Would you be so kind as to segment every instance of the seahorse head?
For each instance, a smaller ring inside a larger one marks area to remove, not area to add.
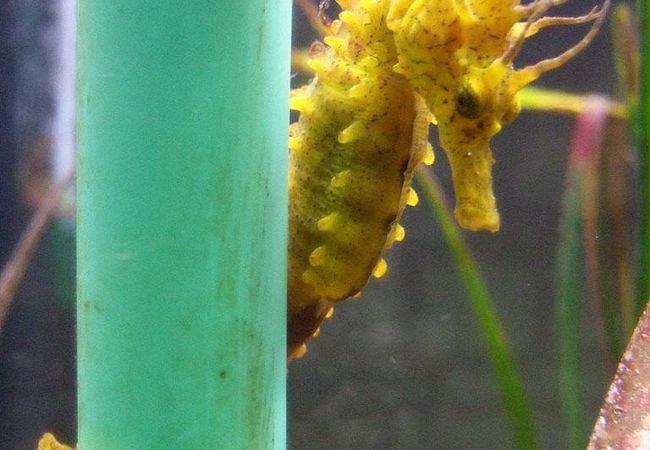
[[[493,159],[489,141],[503,126],[516,118],[520,110],[518,95],[519,91],[547,71],[562,65],[586,47],[593,38],[602,22],[608,0],[603,8],[594,8],[589,14],[579,17],[543,17],[547,10],[564,1],[560,0],[537,0],[522,6],[518,0],[395,0],[387,18],[388,25],[394,34],[399,62],[393,69],[409,79],[416,90],[424,99],[437,121],[440,143],[447,155],[452,169],[456,202],[455,214],[460,225],[471,230],[498,231],[499,218],[492,189],[492,171]],[[591,21],[595,24],[581,41],[561,55],[517,70],[513,64],[526,39],[547,26],[582,23]]]
[[[471,66],[430,106],[436,118],[440,143],[445,150],[451,166],[456,200],[455,215],[460,225],[467,229],[497,231],[499,227],[499,218],[492,186],[492,166],[494,162],[490,146],[491,139],[507,124],[516,119],[520,112],[519,91],[530,82],[530,74],[515,69],[500,58],[485,67]]]

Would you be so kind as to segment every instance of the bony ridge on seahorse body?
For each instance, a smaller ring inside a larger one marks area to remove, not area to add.
[[[499,218],[492,189],[492,155],[488,143],[504,124],[514,120],[519,112],[518,92],[543,73],[561,65],[584,49],[598,31],[610,1],[581,17],[543,17],[547,10],[568,0],[537,0],[522,6],[518,0],[336,0],[344,10],[331,25],[331,35],[312,47],[310,64],[316,75],[309,85],[292,92],[291,108],[300,113],[299,121],[290,126],[289,298],[288,337],[290,359],[303,355],[307,338],[317,334],[322,320],[331,315],[332,304],[360,292],[373,272],[380,277],[386,269],[382,254],[405,234],[398,222],[405,206],[418,200],[410,185],[415,168],[421,162],[433,162],[432,148],[427,143],[427,122],[437,122],[440,140],[452,167],[458,224],[470,230],[498,231]],[[560,56],[517,70],[512,64],[527,38],[547,26],[593,22],[591,29],[581,41]]]

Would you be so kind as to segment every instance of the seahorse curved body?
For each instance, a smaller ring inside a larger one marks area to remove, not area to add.
[[[414,199],[410,186],[413,170],[431,148],[427,146],[429,116],[422,101],[410,87],[406,79],[392,70],[397,55],[383,17],[389,1],[368,2],[367,8],[355,7],[348,16],[344,14],[335,36],[326,39],[327,47],[317,44],[311,50],[311,64],[317,75],[310,85],[293,93],[292,107],[300,112],[300,119],[290,128],[289,216],[289,353],[294,354],[306,339],[314,333],[333,302],[355,295],[362,289],[375,268],[380,276],[383,262],[381,254],[404,234],[398,222],[405,205]]]

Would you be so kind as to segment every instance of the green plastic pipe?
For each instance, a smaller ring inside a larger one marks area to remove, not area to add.
[[[81,0],[79,7],[78,226],[78,320],[79,448],[86,450],[139,449],[280,449],[286,447],[286,276],[287,176],[286,171],[290,37],[290,0],[221,1]]]

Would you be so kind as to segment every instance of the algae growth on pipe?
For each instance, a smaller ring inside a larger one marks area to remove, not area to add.
[[[193,448],[242,449],[277,449],[286,447],[285,377],[286,367],[286,247],[287,210],[286,137],[290,42],[290,1],[184,2],[81,0],[79,7],[79,159],[78,268],[79,447],[88,450],[120,448],[160,449]]]

